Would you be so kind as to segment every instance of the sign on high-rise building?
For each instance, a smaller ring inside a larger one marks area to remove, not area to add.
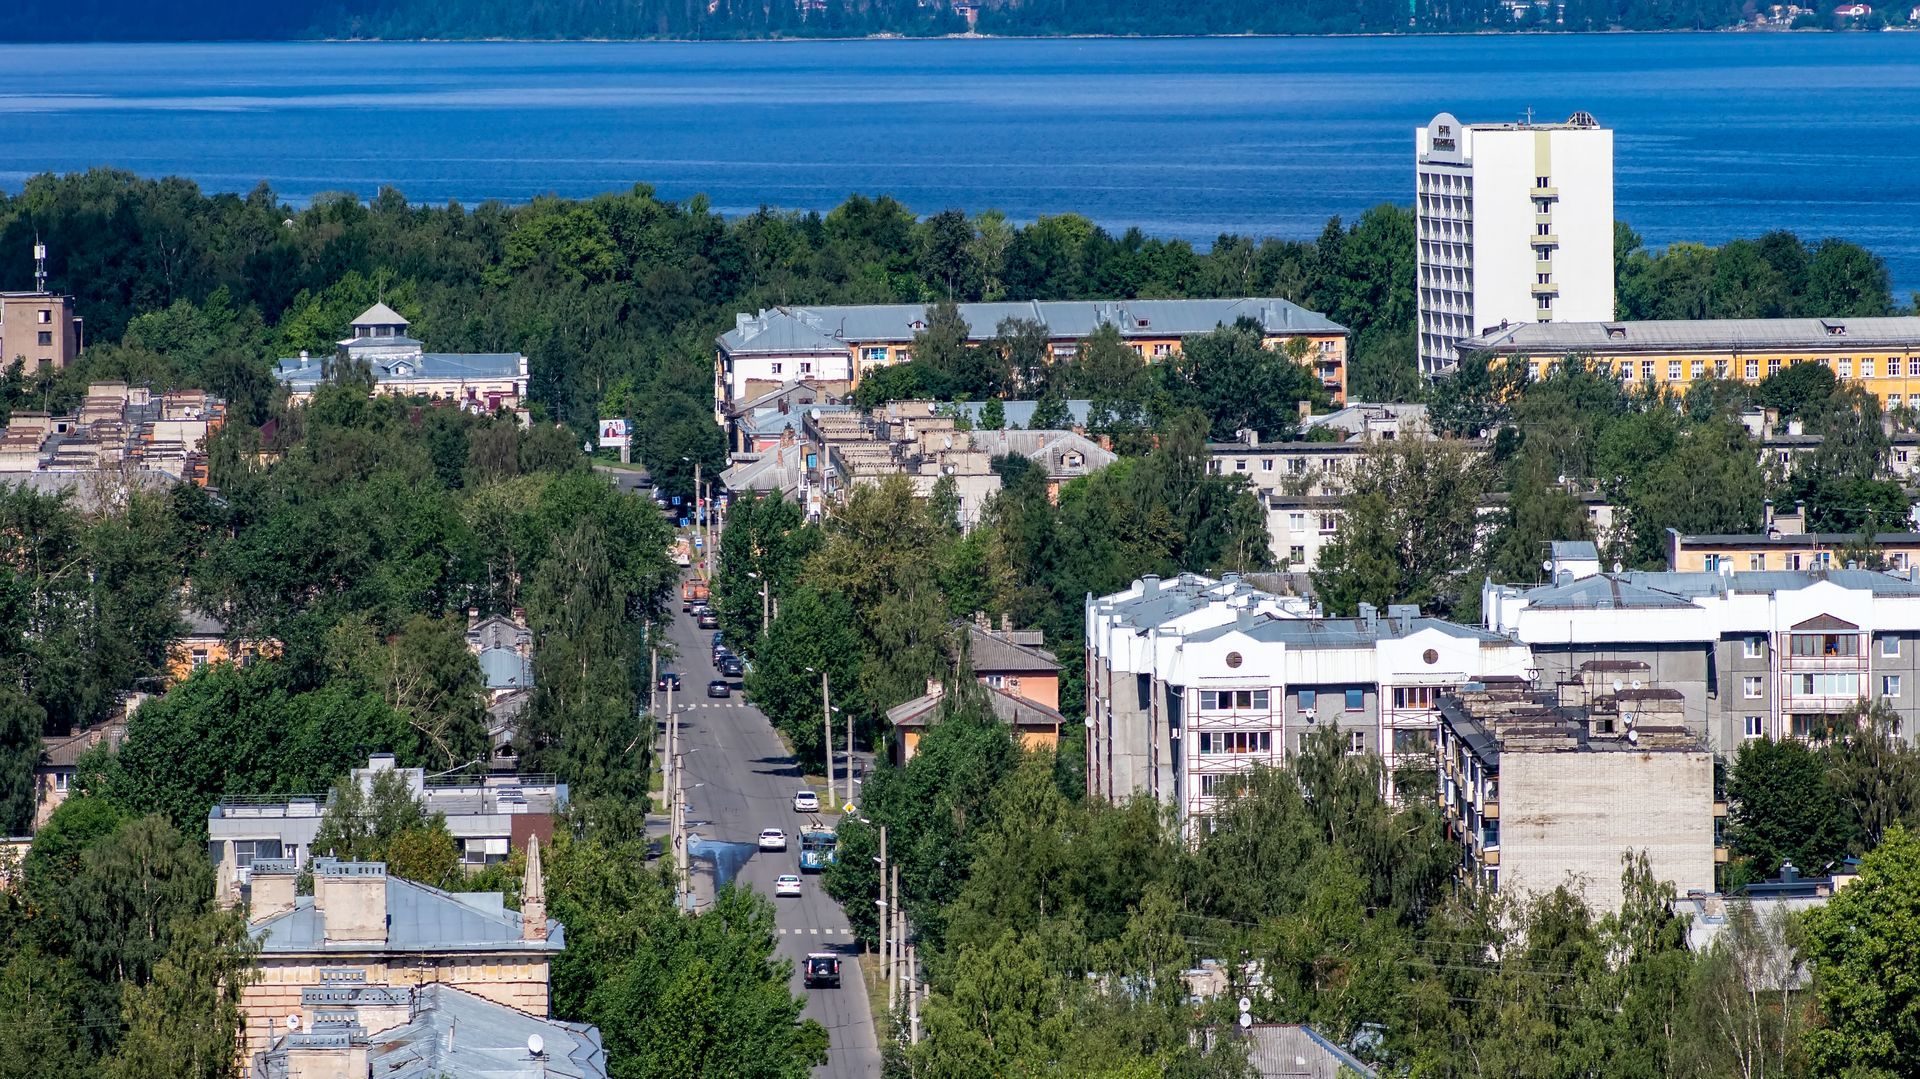
[[[1613,133],[1582,111],[1562,123],[1464,124],[1447,112],[1417,130],[1418,358],[1423,375],[1443,374],[1457,362],[1454,342],[1509,323],[1608,320],[1614,318],[1613,181]]]

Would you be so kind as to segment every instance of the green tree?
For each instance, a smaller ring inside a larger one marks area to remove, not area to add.
[[[41,733],[46,721],[45,712],[25,695],[15,683],[0,684],[0,827],[4,827],[9,835],[27,834],[30,830],[38,798],[36,771],[40,761],[42,749]]]
[[[1179,354],[1159,367],[1167,391],[1178,407],[1196,407],[1208,417],[1210,435],[1217,440],[1230,440],[1241,430],[1255,430],[1265,439],[1290,438],[1298,426],[1298,402],[1326,405],[1328,394],[1306,364],[1306,340],[1294,338],[1280,348],[1268,348],[1263,342],[1263,332],[1257,323],[1243,319],[1240,323],[1183,340]]]
[[[244,1028],[240,1004],[245,987],[260,976],[252,961],[256,948],[242,915],[233,911],[212,911],[178,918],[171,928],[171,944],[154,966],[150,982],[125,986],[123,1012],[127,1028],[104,1072],[108,1079],[135,1079],[156,1075],[193,1079],[227,1079],[240,1073],[235,1047]]]
[[[1806,953],[1816,972],[1814,995],[1823,1022],[1807,1032],[1806,1043],[1814,1075],[1893,1076],[1920,1073],[1920,939],[1912,929],[1920,901],[1920,839],[1901,826],[1889,830],[1882,844],[1863,857],[1858,878],[1807,917]]]
[[[1485,464],[1475,451],[1451,440],[1413,440],[1378,443],[1353,472],[1335,536],[1323,551],[1314,575],[1315,587],[1330,611],[1348,613],[1364,600],[1380,605],[1397,602],[1415,603],[1430,609],[1448,607],[1475,563],[1479,503],[1489,484]]]
[[[349,775],[335,783],[310,849],[347,861],[384,861],[392,875],[442,888],[454,888],[463,876],[460,856],[441,814],[428,814],[424,801],[413,794],[407,777],[395,769],[376,773],[366,783]]]
[[[336,626],[329,643],[335,669],[372,687],[391,708],[408,719],[437,769],[457,769],[488,760],[484,689],[478,665],[468,649],[463,628],[453,618],[437,619],[422,614],[413,616],[394,635],[382,636],[366,616],[353,616]]]
[[[1005,429],[1007,424],[1004,405],[998,396],[987,400],[981,410],[980,426],[983,430],[996,431]]]
[[[1773,877],[1783,862],[1790,861],[1803,872],[1816,875],[1846,855],[1851,839],[1840,800],[1826,780],[1824,765],[1818,754],[1799,739],[1777,740],[1762,738],[1742,743],[1726,785],[1729,804],[1728,840],[1733,854],[1744,861],[1756,880]]]
[[[822,672],[826,673],[830,693],[842,709],[856,708],[863,648],[851,609],[844,597],[801,584],[783,601],[765,645],[746,681],[748,695],[790,741],[797,757],[804,761],[823,761]]]

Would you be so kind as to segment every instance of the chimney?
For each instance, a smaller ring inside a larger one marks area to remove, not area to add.
[[[1000,630],[1002,634],[1011,634],[1013,630],[1010,613],[1003,612],[1000,617]]]
[[[527,626],[526,617],[526,609],[523,607],[514,607],[511,611],[511,617],[516,626],[523,628]]]
[[[297,874],[293,861],[285,859],[256,859],[249,871],[250,888],[249,923],[256,923],[294,909]]]
[[[480,620],[480,611],[478,607],[469,607],[467,613],[468,622],[467,627],[470,632],[476,628]]]
[[[1143,596],[1152,596],[1158,593],[1162,579],[1156,575],[1145,575],[1140,580]]]
[[[988,614],[983,610],[976,610],[974,617],[974,623],[976,628],[982,632],[986,632],[990,630],[990,622]]]
[[[1256,447],[1259,445],[1259,433],[1257,429],[1249,428],[1244,428],[1241,432],[1245,446]]]
[[[222,856],[216,868],[216,902],[221,909],[228,911],[239,904],[239,891],[236,870],[230,858]]]
[[[1358,616],[1361,623],[1370,629],[1378,625],[1378,609],[1373,603],[1358,603]]]
[[[522,925],[522,938],[526,941],[545,941],[548,937],[543,871],[538,835],[531,835],[528,842],[525,871],[523,880],[521,913]]]
[[[929,677],[926,681],[926,696],[933,698],[938,698],[944,694],[944,686],[940,679]]]
[[[388,939],[387,866],[378,862],[341,862],[319,858],[314,864],[314,906],[321,913],[325,945],[348,943],[384,945]]]
[[[1305,425],[1311,416],[1311,405],[1310,401],[1304,399],[1297,402],[1298,417],[1301,424]]]

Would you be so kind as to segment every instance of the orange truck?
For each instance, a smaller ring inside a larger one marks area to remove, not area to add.
[[[709,597],[709,587],[706,582],[697,578],[693,578],[683,581],[681,589],[682,595],[682,611],[690,611],[695,603],[705,603]]]

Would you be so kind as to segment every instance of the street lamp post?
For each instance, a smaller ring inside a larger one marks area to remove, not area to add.
[[[821,678],[822,708],[824,734],[823,751],[829,811],[840,804],[836,799],[836,786],[834,768],[832,758],[833,740],[832,707],[830,701],[828,674],[824,668],[817,671],[810,666],[803,668],[809,673],[819,673]],[[850,776],[848,794],[851,794]]]

